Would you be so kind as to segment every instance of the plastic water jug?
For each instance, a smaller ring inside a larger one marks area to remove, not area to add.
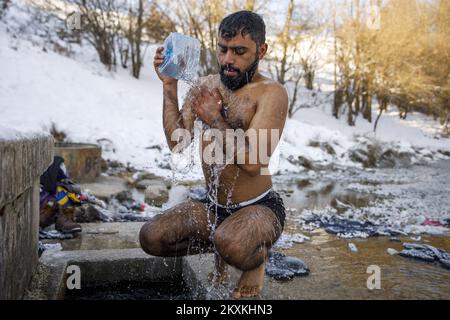
[[[164,61],[159,70],[164,75],[177,79],[181,79],[187,81],[191,81],[197,77],[200,57],[200,42],[196,39],[173,31],[164,42],[164,54],[165,56]]]

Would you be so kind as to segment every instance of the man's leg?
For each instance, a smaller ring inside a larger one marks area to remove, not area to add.
[[[217,251],[214,254],[215,264],[215,268],[211,274],[210,272],[209,279],[209,280],[213,282],[213,283],[216,287],[223,284],[227,281],[228,275],[227,268],[227,264]]]
[[[240,209],[224,221],[217,229],[214,238],[215,248],[223,259],[229,264],[243,271],[240,279],[233,294],[235,298],[253,296],[257,295],[261,292],[264,281],[265,262],[268,256],[268,251],[281,234],[282,228],[274,212],[270,209],[261,205],[255,205]]]
[[[146,253],[157,256],[183,256],[189,254],[195,254],[205,252],[212,252],[213,246],[211,239],[211,223],[214,224],[214,215],[208,211],[203,203],[196,201],[187,201],[167,210],[163,213],[154,217],[144,225],[141,229],[139,237],[141,246]]]

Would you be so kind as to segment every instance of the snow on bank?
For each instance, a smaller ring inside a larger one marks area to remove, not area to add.
[[[48,132],[42,131],[22,131],[0,125],[0,141],[4,140],[5,141],[17,140],[22,139],[29,139],[36,138],[36,137],[48,135]]]
[[[0,82],[0,124],[20,130],[37,130],[48,129],[53,121],[57,128],[65,132],[71,141],[97,143],[100,138],[105,145],[104,156],[133,166],[162,174],[167,170],[160,170],[158,164],[164,162],[169,156],[169,151],[166,147],[162,126],[162,102],[161,85],[149,67],[144,67],[141,81],[132,78],[127,71],[121,70],[117,73],[110,73],[103,70],[93,69],[88,65],[49,51],[45,52],[25,41],[20,42],[16,50],[9,45],[9,35],[0,30],[0,68],[2,75]]]
[[[391,168],[360,170],[353,168],[347,168],[317,172],[313,180],[320,182],[308,185],[304,184],[295,190],[292,198],[287,198],[286,203],[293,213],[288,215],[288,220],[294,225],[304,227],[304,221],[308,221],[315,216],[328,220],[332,217],[358,221],[362,223],[369,222],[375,225],[392,228],[408,234],[439,234],[450,235],[450,198],[448,197],[450,168],[450,161],[438,161],[425,166],[416,166],[408,168]],[[288,188],[295,188],[297,179],[285,182]],[[302,173],[303,179],[308,179],[308,175]],[[287,179],[281,176],[275,179]],[[301,209],[295,209],[300,203]]]

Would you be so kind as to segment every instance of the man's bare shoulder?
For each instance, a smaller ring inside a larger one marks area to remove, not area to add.
[[[287,96],[287,91],[285,87],[277,81],[274,80],[266,77],[262,77],[264,78],[259,82],[259,84],[265,95],[270,95],[274,94],[277,95],[281,94]]]
[[[277,101],[280,107],[287,107],[288,101],[288,94],[286,89],[283,85],[276,81],[269,78],[265,77],[258,82],[259,102],[272,102]]]

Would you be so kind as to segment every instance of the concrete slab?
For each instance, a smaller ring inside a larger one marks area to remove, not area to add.
[[[61,243],[63,250],[90,250],[113,249],[119,249],[140,248],[139,239],[138,240],[140,228],[145,222],[115,222],[107,223],[102,222],[98,223],[82,223],[82,232],[77,235],[76,238],[67,240],[44,240],[43,243]]]
[[[67,270],[68,267],[74,265],[80,268],[81,287],[88,286],[93,283],[97,284],[118,282],[123,281],[142,281],[171,282],[181,275],[182,262],[182,258],[164,258],[151,256],[146,254],[140,249],[105,249],[101,250],[89,250],[57,251],[53,250],[45,251],[40,259],[38,269],[32,279],[31,285],[27,292],[25,299],[44,299],[48,300],[63,299],[66,291],[66,283],[68,275]]]

